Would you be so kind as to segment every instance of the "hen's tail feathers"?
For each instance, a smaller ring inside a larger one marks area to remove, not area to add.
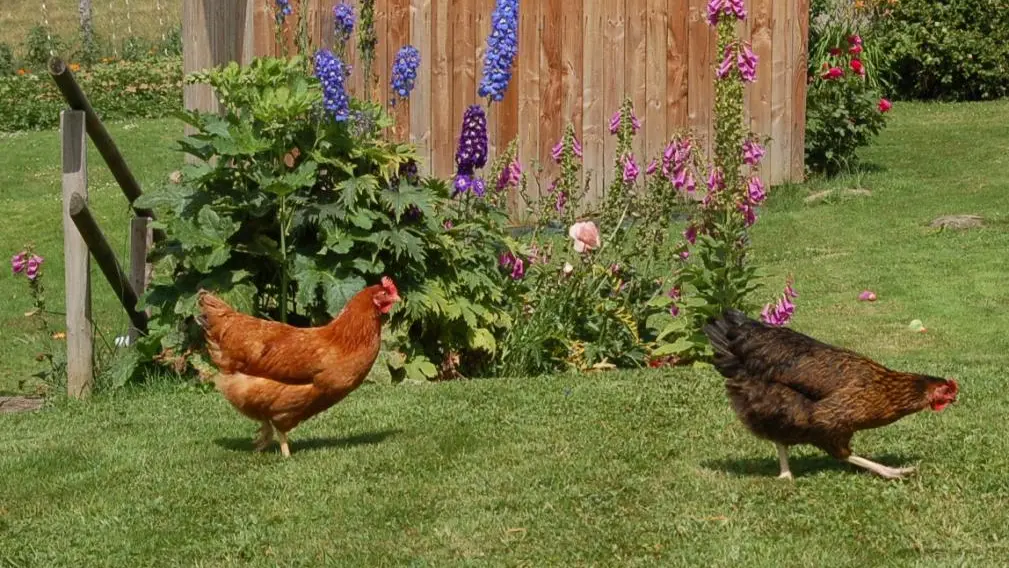
[[[208,330],[214,320],[231,312],[232,308],[225,302],[208,291],[201,289],[198,293],[198,305],[200,309],[200,315],[195,319],[204,330]]]
[[[718,318],[713,318],[703,326],[702,330],[708,338],[715,352],[714,366],[725,377],[734,377],[740,369],[742,363],[737,356],[732,347],[733,342],[740,336],[740,327],[753,321],[745,313],[733,308],[729,308]]]

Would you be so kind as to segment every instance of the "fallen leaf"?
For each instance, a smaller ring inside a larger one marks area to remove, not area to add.
[[[56,332],[51,335],[52,339],[57,340],[62,340],[66,338],[66,333],[64,332]]]

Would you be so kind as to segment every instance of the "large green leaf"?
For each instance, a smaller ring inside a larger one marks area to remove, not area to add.
[[[304,255],[296,255],[293,264],[292,276],[298,284],[296,300],[300,306],[307,307],[313,305],[316,301],[318,291],[321,287],[326,310],[331,316],[337,314],[347,303],[351,298],[365,287],[366,283],[362,277],[343,268],[321,267],[318,258]]]

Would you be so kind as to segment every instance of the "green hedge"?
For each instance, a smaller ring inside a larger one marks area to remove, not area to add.
[[[76,77],[95,110],[103,120],[116,120],[164,117],[182,108],[182,63],[179,57],[165,57],[140,61],[106,61],[75,72]],[[0,131],[40,130],[57,127],[59,123],[59,113],[66,105],[53,80],[46,74],[34,74],[21,69],[14,76],[0,77]]]
[[[1009,91],[1009,0],[900,0],[896,2],[882,1],[876,8],[872,33],[874,40],[889,53],[889,78],[895,97],[906,99],[977,100],[1001,98]]]

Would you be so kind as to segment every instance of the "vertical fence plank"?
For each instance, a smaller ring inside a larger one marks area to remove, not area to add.
[[[563,130],[563,91],[561,49],[563,8],[561,4],[562,0],[542,0],[540,50],[540,71],[541,75],[540,94],[540,136],[538,157],[543,169],[543,180],[546,184],[556,175],[557,169],[552,159],[551,152],[554,145],[560,140]]]
[[[584,6],[584,18],[582,42],[583,57],[582,74],[582,141],[584,156],[584,168],[591,174],[593,182],[585,199],[591,203],[597,203],[601,199],[603,182],[601,177],[608,167],[604,152],[605,141],[608,119],[604,106],[604,95],[606,88],[604,64],[605,52],[604,33],[605,27],[604,12],[599,2],[585,1]]]
[[[475,35],[475,53],[474,57],[475,93],[478,87],[484,71],[484,59],[487,48],[487,39],[490,33],[492,23],[491,16],[497,0],[476,0],[474,19]],[[499,114],[499,107],[495,104],[487,104],[487,99],[482,99],[474,93],[474,100],[485,107],[487,118],[488,144],[488,171],[496,158],[499,148],[498,130]]]
[[[518,133],[520,140],[519,155],[521,164],[530,174],[534,173],[538,155],[540,135],[540,97],[541,81],[540,64],[541,18],[542,2],[520,2],[519,19],[518,82]],[[530,175],[527,190],[529,198],[535,199],[539,195],[534,181]],[[524,200],[520,212],[528,213]]]
[[[561,132],[570,124],[574,127],[576,139],[584,143],[583,116],[583,84],[586,79],[583,74],[584,43],[583,0],[569,0],[562,16],[561,70],[562,93]],[[584,182],[584,168],[578,181],[580,185]]]
[[[648,63],[647,58],[647,0],[626,0],[625,17],[627,24],[626,30],[625,61],[625,83],[627,94],[632,98],[634,114],[641,120],[646,118],[647,104]],[[643,128],[635,137],[633,142],[632,151],[640,161],[643,157],[646,145],[646,132]]]
[[[773,90],[774,72],[772,53],[772,0],[752,0],[750,12],[751,24],[751,38],[754,52],[758,58],[756,81],[748,88],[751,92],[748,109],[750,129],[760,137],[769,136],[771,129],[771,103]],[[769,147],[768,153],[760,163],[758,173],[765,182],[770,182],[770,165],[772,158]]]
[[[409,115],[410,125],[410,141],[416,145],[420,162],[420,171],[425,174],[433,172],[431,139],[432,111],[432,43],[431,39],[432,21],[432,0],[413,0],[410,9],[410,28],[411,42],[420,52],[421,62],[417,76],[417,82],[411,100]]]
[[[475,14],[476,0],[450,0],[453,38],[451,52],[452,59],[449,69],[452,74],[452,106],[451,121],[455,128],[454,137],[458,137],[465,109],[476,101],[475,63],[476,45]]]
[[[792,149],[789,166],[784,173],[786,180],[793,182],[801,182],[805,175],[805,114],[807,83],[808,34],[810,5],[809,0],[798,0],[795,6],[796,10],[793,20],[793,44],[788,63],[793,67],[789,78],[793,90],[792,103],[789,109],[792,127],[791,140]]]
[[[83,111],[63,110],[61,116],[62,184],[65,276],[67,363],[67,383],[68,395],[75,398],[82,398],[89,395],[93,386],[94,370],[94,344],[91,307],[90,256],[86,243],[70,217],[69,205],[74,195],[79,195],[86,200],[88,195],[87,161],[86,156],[87,144],[85,128],[85,115]]]
[[[452,101],[452,76],[451,72],[453,32],[448,0],[433,1],[432,20],[431,80],[432,150],[432,173],[439,176],[447,176],[451,174],[454,157],[454,133],[455,125]]]
[[[395,101],[395,105],[391,106],[391,112],[395,122],[393,129],[394,139],[401,142],[410,140],[410,112],[411,102],[410,98],[401,98],[391,89],[391,68],[394,63],[396,55],[401,48],[411,43],[410,8],[411,0],[389,0],[388,47],[388,62],[386,73],[386,87],[389,91],[390,101]]]
[[[772,2],[772,88],[769,157],[769,173],[766,182],[770,184],[779,184],[783,177],[784,166],[790,158],[791,147],[788,140],[791,129],[787,121],[788,117],[786,112],[791,96],[791,89],[784,84],[788,76],[786,61],[788,54],[788,17],[789,9],[786,2]]]
[[[625,0],[607,0],[602,2],[602,9],[604,13],[604,42],[603,71],[605,86],[603,93],[603,111],[608,129],[609,118],[618,111],[627,93],[624,70],[626,50],[626,7]],[[612,161],[615,157],[616,147],[616,138],[607,131],[604,140],[603,170],[597,173],[597,179],[603,183],[603,189],[599,195],[605,195],[605,189],[613,180]]]
[[[688,93],[688,125],[703,141],[702,147],[710,153],[712,146],[712,130],[714,93],[715,35],[706,19],[707,7],[707,0],[689,0],[689,18],[688,22],[689,48]]]
[[[667,139],[675,132],[686,128],[688,123],[688,31],[689,6],[684,2],[676,2],[667,6],[669,11],[667,20],[668,26],[666,38],[666,100],[665,102]]]
[[[643,110],[644,116],[642,136],[645,140],[645,153],[637,157],[642,168],[653,158],[657,157],[661,152],[667,136],[666,127],[667,72],[668,68],[667,51],[668,16],[667,11],[668,3],[663,0],[648,0],[647,5],[646,36],[646,106]]]

